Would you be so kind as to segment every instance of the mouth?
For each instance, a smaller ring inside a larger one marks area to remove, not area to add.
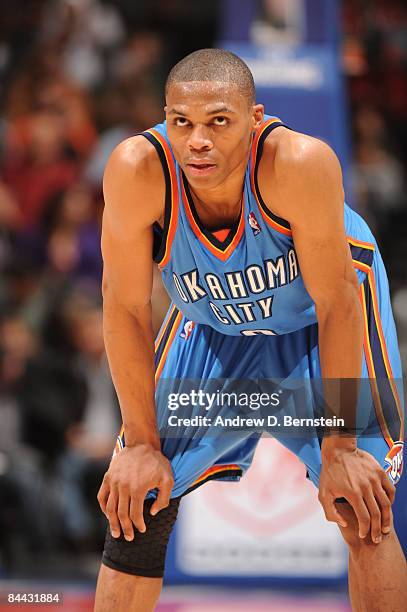
[[[200,162],[188,163],[187,165],[188,171],[189,169],[190,174],[197,176],[204,176],[211,173],[216,168],[216,164],[208,163],[210,162],[198,161]]]

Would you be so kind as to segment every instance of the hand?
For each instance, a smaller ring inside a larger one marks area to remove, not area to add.
[[[325,447],[323,441],[322,450],[322,465],[320,479],[319,500],[324,510],[326,519],[337,523],[343,527],[347,527],[347,523],[335,505],[335,499],[343,497],[351,504],[358,520],[360,538],[365,538],[370,531],[372,542],[379,543],[382,538],[382,533],[386,534],[390,532],[391,526],[391,506],[394,500],[395,488],[391,483],[383,469],[370,453],[356,448],[339,448],[329,442]]]
[[[114,456],[104,478],[98,494],[98,500],[102,510],[109,520],[112,537],[120,537],[120,527],[126,540],[131,541],[134,537],[134,526],[141,532],[145,532],[146,528],[143,515],[144,502],[147,492],[152,489],[157,488],[158,492],[157,498],[152,505],[150,512],[153,515],[157,514],[160,510],[168,506],[174,481],[170,464],[166,457],[158,450],[146,444],[139,444],[132,447],[126,447]]]

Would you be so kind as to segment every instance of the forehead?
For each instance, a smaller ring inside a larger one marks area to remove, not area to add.
[[[215,81],[192,81],[190,82],[178,82],[170,84],[166,94],[167,113],[175,110],[204,111],[210,111],[217,107],[226,107],[233,111],[240,112],[243,107],[248,108],[247,98],[241,92],[236,84],[232,83]]]

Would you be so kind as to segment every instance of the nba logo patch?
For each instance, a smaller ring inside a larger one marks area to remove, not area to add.
[[[256,218],[255,214],[251,211],[248,216],[248,221],[251,228],[255,237],[257,235],[261,232],[261,228]]]
[[[184,328],[182,332],[180,333],[180,337],[186,340],[189,338],[195,326],[195,323],[192,321],[187,321],[184,326]]]

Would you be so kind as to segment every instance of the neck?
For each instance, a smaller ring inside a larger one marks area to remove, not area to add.
[[[196,206],[201,217],[206,217],[207,213],[216,218],[220,217],[229,218],[235,218],[239,213],[240,209],[245,175],[248,159],[244,158],[230,173],[227,177],[225,181],[213,187],[195,187],[189,184],[190,190]]]

